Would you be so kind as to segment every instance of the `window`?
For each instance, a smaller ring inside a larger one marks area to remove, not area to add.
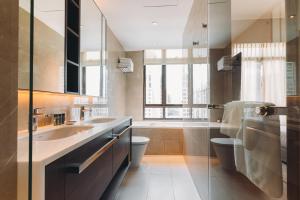
[[[207,49],[203,48],[193,49],[159,49],[145,50],[144,61],[144,119],[200,119],[207,120],[208,116],[207,107],[209,90],[208,85],[208,80]]]
[[[161,59],[162,57],[162,50],[158,49],[152,49],[154,50],[149,50],[145,51],[145,58],[148,59]]]
[[[188,65],[166,65],[166,98],[167,104],[188,104]]]
[[[242,53],[242,74],[241,95],[241,99],[245,101],[251,101],[270,102],[275,104],[278,106],[285,106],[286,104],[286,59],[286,43],[240,43],[233,45],[233,54]]]
[[[90,96],[100,96],[100,84],[94,84],[96,83],[100,83],[100,67],[98,66],[87,66],[89,67],[85,67],[85,78],[84,76],[85,84],[85,95]]]
[[[162,66],[158,65],[151,65],[147,67],[146,72],[146,104],[161,104],[162,102]]]
[[[194,64],[193,67],[193,102],[196,104],[207,104],[208,102],[207,94],[208,92],[208,69],[206,64]]]
[[[163,117],[163,109],[161,108],[145,108],[145,118],[158,119],[164,118]]]
[[[208,56],[208,52],[207,48],[193,48],[192,52],[193,54],[193,58],[206,58]]]
[[[144,118],[147,119],[207,119],[208,115],[206,107],[207,107],[208,97],[208,68],[206,64],[170,64],[166,65],[145,65],[144,70],[145,77],[144,95],[145,93],[144,102]]]
[[[188,56],[188,50],[186,49],[167,49],[166,52],[166,58],[169,59],[176,59],[187,58]]]

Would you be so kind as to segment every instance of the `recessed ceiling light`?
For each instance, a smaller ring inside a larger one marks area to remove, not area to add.
[[[152,23],[153,26],[157,26],[158,24],[158,22],[154,21]]]

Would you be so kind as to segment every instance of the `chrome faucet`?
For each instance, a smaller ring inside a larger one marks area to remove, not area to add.
[[[81,106],[80,109],[80,119],[81,121],[85,119],[85,112],[89,112],[92,110],[89,108],[84,107],[86,106]]]
[[[44,108],[35,108],[33,109],[32,122],[32,129],[33,131],[37,131],[38,125],[38,116],[40,116],[44,114],[40,111]]]

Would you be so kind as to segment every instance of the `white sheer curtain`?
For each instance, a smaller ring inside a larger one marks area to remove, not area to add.
[[[241,95],[241,99],[247,101],[257,101],[270,102],[275,104],[279,106],[286,106],[286,47],[285,43],[245,43],[243,44],[233,44],[233,54],[238,54],[236,53],[242,52],[242,78]]]

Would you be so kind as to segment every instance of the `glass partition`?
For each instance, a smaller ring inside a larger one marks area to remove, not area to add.
[[[215,68],[214,75],[220,79],[214,82],[222,91],[215,95],[222,98],[218,119],[222,119],[217,134],[209,133],[213,139],[208,140],[211,146],[209,160],[209,199],[215,200],[222,199],[287,199],[291,200],[299,199],[299,160],[299,125],[298,74],[298,41],[299,15],[298,11],[299,1],[295,0],[261,1],[244,1],[208,2],[209,15],[208,19],[210,58],[210,67]]]
[[[214,98],[210,101],[210,93],[217,88],[214,88],[214,84],[210,84],[210,81],[214,81],[214,77],[211,77],[211,69],[208,63],[209,56],[208,47],[207,17],[208,13],[206,0],[194,0],[183,35],[183,49],[189,49],[189,55],[187,61],[189,65],[189,76],[184,79],[189,83],[188,98],[188,104],[181,106],[185,109],[190,108],[190,113],[191,119],[183,119],[184,123],[183,129],[184,149],[184,157],[191,176],[201,199],[205,200],[209,199],[209,163],[210,145],[209,141],[210,135],[217,131],[216,126],[215,126],[209,122],[211,114],[207,108],[207,103],[218,103],[218,99]],[[182,90],[184,96],[186,91]],[[181,52],[184,56],[185,51]]]
[[[32,126],[30,126],[32,122],[31,118],[32,114],[32,101],[33,65],[33,56],[32,52],[33,48],[33,24],[31,20],[33,19],[32,4],[31,0],[19,0],[19,8],[15,8],[18,13],[18,41],[18,59],[18,68],[16,72],[18,79],[16,82],[19,85],[15,88],[18,95],[17,108],[17,117],[16,115],[17,129],[17,185],[16,198],[6,198],[2,196],[5,199],[10,199],[27,200],[33,198],[32,193],[32,140],[31,136],[32,130]]]
[[[106,50],[105,42],[106,29],[102,30],[106,25],[105,19],[99,9],[94,0],[88,0],[80,1],[76,0],[56,1],[52,1],[34,0],[34,24],[33,79],[32,95],[31,122],[27,123],[25,127],[32,124],[32,177],[31,181],[32,185],[32,200],[56,199],[60,196],[64,194],[64,184],[58,181],[56,189],[49,187],[53,177],[49,173],[51,174],[52,166],[60,166],[61,157],[64,155],[64,150],[70,148],[81,139],[75,136],[84,129],[77,127],[75,123],[81,120],[89,120],[93,117],[108,116],[107,79],[108,75],[103,54]],[[74,85],[78,88],[78,92],[70,94],[71,93],[64,93],[66,87]],[[65,51],[68,45],[75,45],[77,48],[71,48],[69,53]],[[74,52],[77,55],[76,62],[66,55],[72,56]],[[76,71],[69,70],[70,64],[76,67]],[[75,41],[71,41],[72,37],[76,37]],[[67,86],[65,78],[69,79]],[[64,18],[69,15],[68,21]],[[78,22],[74,19],[78,16]],[[65,21],[69,23],[67,27]],[[45,89],[40,87],[45,86]]]

